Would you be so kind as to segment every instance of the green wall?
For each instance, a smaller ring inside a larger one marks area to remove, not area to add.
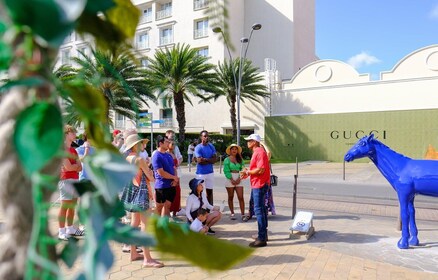
[[[378,139],[392,149],[409,157],[416,158],[423,158],[430,143],[438,150],[438,110],[410,110],[408,111],[366,112],[358,113],[323,114],[313,115],[300,115],[265,117],[265,140],[275,159],[290,160],[294,161],[298,156],[298,161],[315,160],[325,160],[337,162],[343,161],[343,156],[354,143],[363,136],[373,131]]]

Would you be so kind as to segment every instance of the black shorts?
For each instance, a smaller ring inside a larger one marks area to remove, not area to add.
[[[169,187],[171,188],[155,189],[156,201],[156,203],[164,203],[167,201],[173,202],[175,198],[176,194],[176,188],[174,187]]]

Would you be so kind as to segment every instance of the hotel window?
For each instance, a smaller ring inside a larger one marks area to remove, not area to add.
[[[64,64],[71,64],[71,62],[70,49],[66,49],[68,50],[62,50],[61,53],[61,63]]]
[[[156,16],[156,20],[161,20],[159,19],[167,18],[172,16],[172,2],[168,2],[161,5],[159,11],[157,11]]]
[[[206,37],[208,36],[208,19],[201,19],[203,20],[199,20],[195,21],[194,36],[195,39]]]
[[[79,46],[81,47],[77,47],[77,57],[82,58],[86,56],[89,56],[90,55],[90,51],[88,46]]]
[[[142,68],[147,68],[149,64],[149,60],[146,58],[141,59],[140,61]]]
[[[199,56],[208,57],[209,53],[208,47],[202,47],[204,48],[199,48],[197,51],[197,53]]]
[[[160,46],[169,44],[173,43],[173,28],[171,27],[165,27],[161,29],[160,30]]]
[[[124,130],[125,126],[125,116],[122,115],[118,113],[115,113],[115,127],[118,128],[123,128]]]
[[[198,10],[203,9],[208,7],[208,0],[194,0],[194,10]]]
[[[142,15],[140,19],[140,23],[145,23],[152,22],[153,18],[152,9],[152,7],[148,7],[148,8],[143,9],[143,11]]]
[[[148,32],[142,32],[137,35],[136,48],[139,49],[144,49],[149,48],[149,36]]]

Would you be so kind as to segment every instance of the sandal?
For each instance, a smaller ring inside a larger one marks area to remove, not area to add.
[[[235,214],[233,212],[230,216],[231,221],[232,220],[236,220]]]
[[[164,267],[164,264],[155,260],[148,262],[144,262],[142,266],[142,268],[160,268]]]
[[[242,220],[243,222],[247,222],[250,218],[251,217],[246,216],[242,216]]]

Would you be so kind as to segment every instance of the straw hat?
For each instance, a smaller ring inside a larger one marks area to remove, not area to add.
[[[230,151],[232,147],[237,147],[239,155],[240,154],[242,153],[242,148],[236,144],[232,144],[228,146],[226,150],[226,154],[230,155]]]
[[[125,148],[123,152],[125,152],[127,151],[137,144],[143,141],[147,140],[149,139],[142,139],[136,134],[131,134],[133,135],[129,135],[125,140]]]

